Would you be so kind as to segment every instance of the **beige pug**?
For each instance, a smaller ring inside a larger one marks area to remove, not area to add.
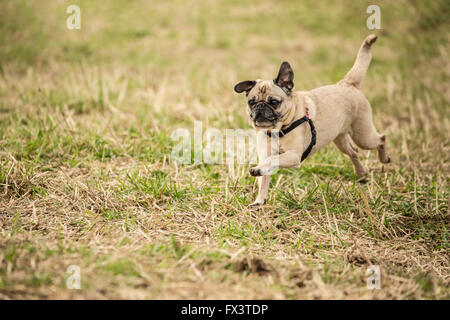
[[[277,78],[273,80],[264,80],[244,81],[237,84],[234,88],[237,93],[246,92],[248,105],[247,111],[253,126],[257,131],[257,150],[260,164],[250,169],[250,174],[258,177],[259,190],[257,198],[252,205],[260,205],[266,203],[271,173],[278,168],[300,167],[303,154],[311,143],[312,137],[312,130],[307,121],[297,126],[291,126],[294,122],[306,116],[312,120],[316,130],[316,142],[309,155],[314,153],[333,141],[342,152],[348,155],[353,163],[357,177],[364,177],[367,173],[367,169],[363,166],[358,157],[356,148],[352,145],[350,136],[357,146],[365,150],[377,149],[380,162],[387,163],[391,161],[385,150],[385,136],[378,133],[373,125],[371,105],[360,90],[360,88],[371,60],[371,46],[376,40],[378,36],[370,35],[364,41],[360,48],[355,62],[353,66],[343,79],[336,84],[321,87],[308,91],[293,91],[294,72],[288,62],[282,62]],[[284,136],[276,137],[278,131],[293,129]],[[271,131],[275,138],[269,135]]]

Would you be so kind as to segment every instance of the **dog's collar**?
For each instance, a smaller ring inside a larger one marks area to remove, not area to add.
[[[280,131],[267,131],[266,133],[270,138],[275,137],[281,138],[300,125],[305,122],[308,122],[311,130],[311,135],[312,135],[310,144],[309,145],[302,155],[301,160],[302,162],[309,155],[312,149],[316,143],[316,131],[312,120],[309,116],[308,111],[305,116],[293,122],[288,128],[279,130]]]

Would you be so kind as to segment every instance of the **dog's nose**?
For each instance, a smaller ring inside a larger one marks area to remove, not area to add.
[[[264,106],[266,105],[262,102],[258,102],[260,103],[257,103],[255,107],[257,109],[266,107]]]

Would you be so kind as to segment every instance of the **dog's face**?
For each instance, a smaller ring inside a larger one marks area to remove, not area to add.
[[[291,92],[293,88],[293,72],[291,67],[288,62],[283,62],[280,68],[277,78],[274,80],[261,80],[251,81],[249,80],[238,83],[234,88],[237,93],[246,92],[247,100],[247,112],[251,121],[253,126],[257,129],[263,129],[270,130],[275,128],[279,129],[286,114],[292,106],[290,99]]]

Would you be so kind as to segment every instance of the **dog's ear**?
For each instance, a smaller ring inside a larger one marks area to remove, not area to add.
[[[244,92],[244,91],[248,94],[249,91],[255,86],[256,82],[257,81],[253,81],[247,80],[246,81],[238,82],[240,83],[236,84],[234,88],[235,92],[240,93]]]
[[[289,63],[285,61],[281,64],[279,72],[277,78],[274,80],[275,84],[282,88],[288,95],[293,88],[294,86],[293,80],[294,78],[294,73]]]

